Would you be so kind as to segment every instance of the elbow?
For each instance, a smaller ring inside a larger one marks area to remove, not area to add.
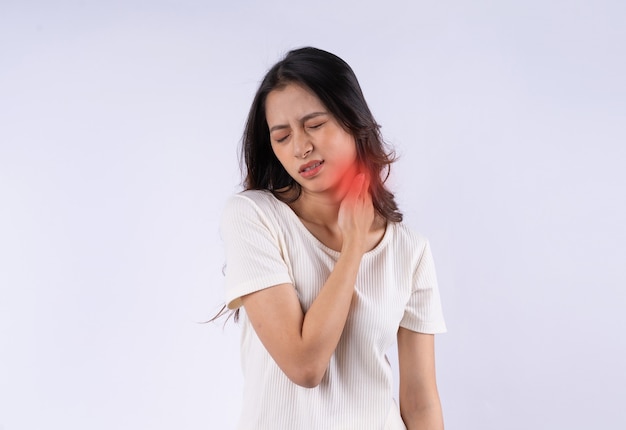
[[[288,378],[296,384],[304,388],[316,388],[321,383],[322,377],[318,377],[317,375],[299,375]]]
[[[315,388],[320,384],[321,381],[321,377],[320,379],[310,378],[290,378],[290,380],[301,387],[310,389]]]
[[[294,383],[305,388],[315,388],[320,384],[326,372],[326,366],[319,366],[303,365],[293,369],[293,370],[285,375]]]
[[[431,429],[443,429],[443,418],[440,400],[436,392],[431,397],[424,399],[420,399],[413,396],[400,396],[400,410],[403,420],[408,428],[419,428],[424,427]]]

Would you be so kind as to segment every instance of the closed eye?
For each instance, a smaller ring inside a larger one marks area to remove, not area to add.
[[[325,122],[323,122],[309,126],[310,129],[316,129],[320,128],[324,123],[325,125]]]
[[[285,136],[278,139],[276,139],[274,140],[278,143],[281,143],[285,141],[286,141],[286,139],[290,136],[288,135]]]

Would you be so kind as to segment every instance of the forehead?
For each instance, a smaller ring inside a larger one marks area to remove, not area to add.
[[[265,104],[266,117],[268,124],[278,121],[287,121],[300,118],[312,112],[327,111],[323,104],[315,94],[307,88],[298,84],[291,83],[282,88],[272,90],[268,95]]]

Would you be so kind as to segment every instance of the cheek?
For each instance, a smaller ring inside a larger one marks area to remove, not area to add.
[[[362,171],[364,171],[363,166],[359,164],[356,148],[352,145],[344,146],[344,149],[341,153],[341,157],[338,163],[338,171],[342,172],[341,183],[343,185],[349,185],[353,179],[355,175]]]
[[[275,156],[284,168],[285,167],[286,167],[284,162],[285,158],[285,152],[284,148],[272,145],[272,150]]]
[[[340,162],[344,167],[348,167],[358,162],[358,159],[356,145],[353,138],[350,136],[345,136],[343,141],[337,149],[337,153],[340,154]]]

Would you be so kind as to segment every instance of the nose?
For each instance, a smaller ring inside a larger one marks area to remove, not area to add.
[[[311,141],[309,137],[306,132],[302,131],[294,133],[293,140],[294,157],[299,158],[305,159],[312,151],[313,146]]]

